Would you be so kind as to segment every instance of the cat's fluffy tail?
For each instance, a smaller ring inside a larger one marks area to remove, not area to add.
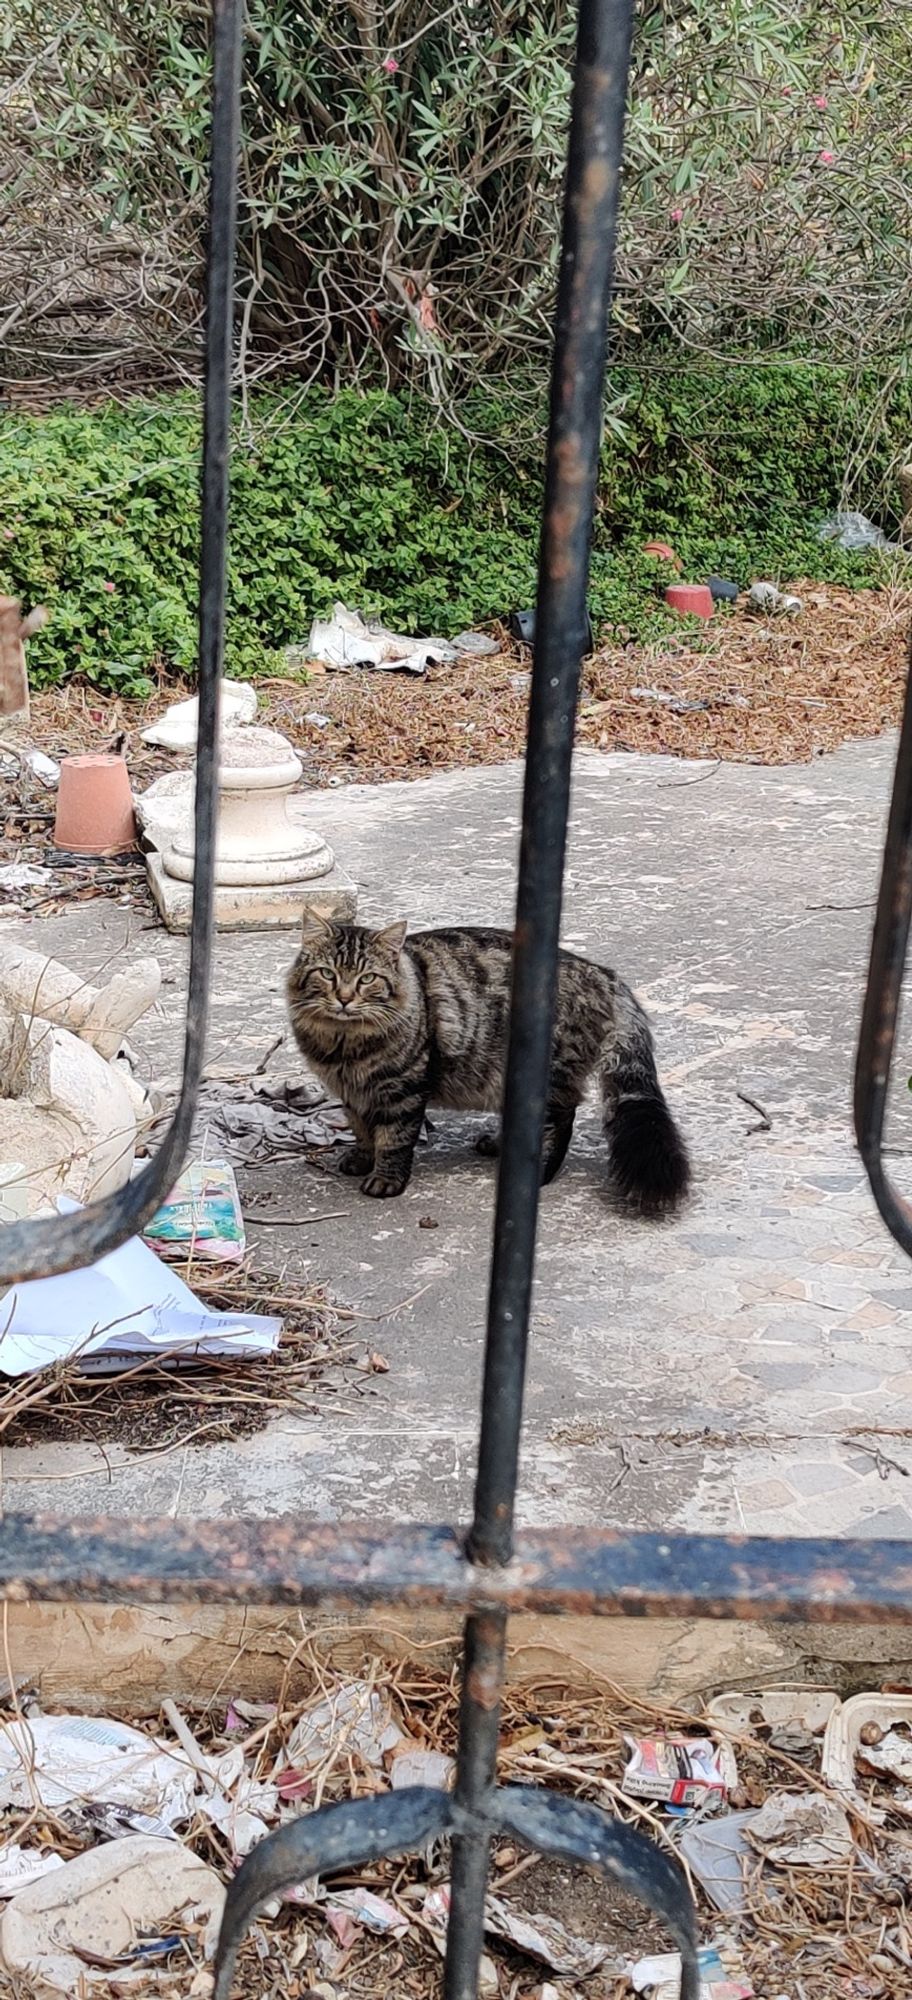
[[[604,1128],[609,1149],[611,1185],[628,1206],[652,1218],[672,1213],[683,1203],[691,1184],[691,1169],[687,1146],[664,1097],[657,1075],[651,1032],[645,1015],[630,991],[622,987],[617,996],[617,1029],[599,1071],[604,1103]]]

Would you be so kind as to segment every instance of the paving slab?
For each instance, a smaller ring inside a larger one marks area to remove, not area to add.
[[[576,761],[563,941],[622,970],[651,1010],[664,1082],[692,1142],[697,1174],[695,1200],[678,1223],[658,1226],[625,1219],[607,1199],[597,1106],[585,1108],[565,1172],[543,1195],[519,1510],[524,1523],[912,1536],[912,1271],[878,1221],[850,1135],[851,1073],[894,746],[887,740],[851,746],[808,766],[773,769],[585,752]],[[374,1204],[335,1176],[333,1160],[282,1162],[242,1175],[242,1190],[289,1216],[345,1211],[313,1227],[257,1228],[260,1264],[306,1271],[362,1314],[358,1327],[390,1363],[365,1397],[281,1422],[244,1441],[142,1458],[77,1442],[4,1452],[5,1504],[66,1510],[222,1514],[298,1511],[326,1517],[446,1519],[465,1515],[472,1491],[495,1168],[471,1153],[472,1120],[439,1114],[404,1198]],[[302,796],[300,808],[357,883],[365,920],[408,916],[414,925],[511,921],[522,771],[512,765],[384,786],[350,787]],[[150,1075],[176,1073],[187,943],[98,901],[15,929],[88,974],[132,951],[157,950],[166,973],[160,1008],[134,1031]],[[210,1059],[247,1075],[283,1025],[282,979],[291,948],[287,934],[219,936],[212,993]],[[912,1100],[897,1078],[892,1139],[912,1156]],[[294,1074],[297,1057],[286,1045],[275,1065]]]

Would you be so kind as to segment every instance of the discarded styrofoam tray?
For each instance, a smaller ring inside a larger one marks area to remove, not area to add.
[[[707,1720],[717,1726],[748,1734],[759,1728],[775,1729],[796,1723],[813,1736],[823,1735],[841,1704],[838,1696],[832,1689],[796,1684],[748,1692],[738,1691],[718,1695],[707,1705]]]
[[[823,1744],[822,1775],[834,1788],[852,1794],[857,1794],[858,1763],[905,1783],[912,1783],[912,1695],[861,1693],[836,1706],[828,1722]]]

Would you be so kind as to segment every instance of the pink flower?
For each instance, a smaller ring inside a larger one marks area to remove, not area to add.
[[[828,99],[826,95],[816,95],[812,101],[816,108],[823,110],[828,109]]]
[[[670,211],[670,219],[675,223],[679,223],[683,220],[684,214],[684,209],[680,207],[676,207]]]
[[[827,166],[832,165],[835,161],[835,156],[834,152],[828,149],[822,149],[818,154],[817,158],[819,163]]]
[[[116,590],[116,585],[111,581],[103,581],[101,587],[105,593],[114,594]]]
[[[786,97],[792,95],[792,87],[787,85],[781,87],[781,94]]]
[[[395,75],[399,69],[399,65],[396,59],[392,56],[388,56],[382,63],[382,67],[385,72],[390,75]]]

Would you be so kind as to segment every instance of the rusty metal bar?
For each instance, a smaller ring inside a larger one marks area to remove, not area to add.
[[[393,1528],[384,1536],[358,1525],[319,1524],[289,1515],[266,1520],[156,1520],[46,1517],[6,1514],[0,1532],[0,1600],[237,1603],[295,1607],[393,1602],[416,1606],[441,1605],[474,1613],[648,1617],[669,1616],[835,1623],[912,1623],[912,1543],[803,1538],[718,1537],[581,1529],[521,1532],[509,1566],[476,1566],[466,1556],[462,1539],[452,1527],[418,1525]]]
[[[882,1150],[885,1115],[912,913],[912,651],[910,661],[858,1047],[854,1091],[854,1115],[856,1136],[874,1198],[887,1229],[908,1255],[912,1255],[912,1204],[896,1190],[884,1164]]]
[[[183,1165],[203,1066],[210,982],[217,802],[216,753],[224,636],[230,406],[243,0],[214,0],[213,82],[207,288],[199,600],[198,743],[195,798],[195,859],[190,964],[181,1093],[172,1120],[155,1156],[143,1172],[116,1193],[76,1214],[12,1223],[0,1228],[0,1286],[85,1267],[135,1234],[159,1207]]]
[[[509,1786],[493,1790],[485,1819],[471,1818],[457,1800],[440,1791],[416,1787],[391,1795],[333,1804],[291,1822],[254,1848],[230,1885],[218,1946],[214,2000],[230,2000],[236,1954],[247,1928],[265,1903],[313,1876],[349,1870],[389,1856],[417,1852],[446,1835],[486,1851],[492,1837],[507,1833],[539,1852],[590,1866],[638,1897],[664,1921],[681,1950],[683,1961],[682,2000],[697,2000],[699,1981],[696,1963],[694,1910],[682,1869],[646,1836],[611,1818],[598,1807],[532,1787]]]

